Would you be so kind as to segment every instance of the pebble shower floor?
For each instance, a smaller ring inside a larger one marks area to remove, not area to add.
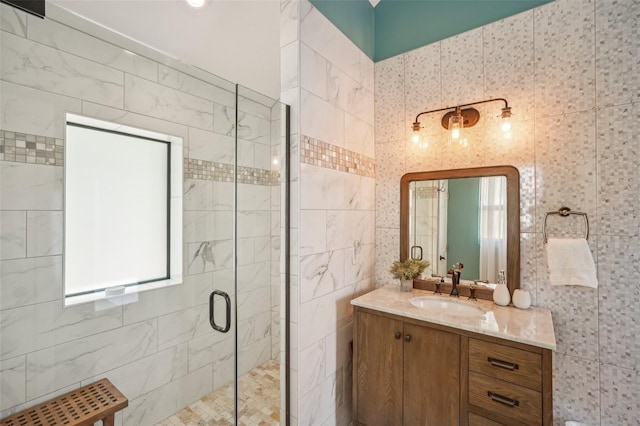
[[[269,425],[279,425],[280,399],[280,364],[275,360],[271,360],[252,370],[238,379],[238,425],[246,426]],[[233,413],[230,409],[233,405],[233,383],[230,383],[209,394],[161,422],[157,426],[224,426],[233,425]]]

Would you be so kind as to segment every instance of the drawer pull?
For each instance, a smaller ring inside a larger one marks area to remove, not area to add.
[[[519,406],[519,401],[506,397],[500,395],[490,391],[488,391],[488,395],[490,399],[494,401],[511,407],[515,407]]]
[[[519,369],[518,364],[504,361],[500,360],[490,357],[487,358],[487,359],[489,363],[490,363],[494,366],[501,368],[506,369],[513,371]]]

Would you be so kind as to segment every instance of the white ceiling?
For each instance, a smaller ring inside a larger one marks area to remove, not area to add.
[[[62,7],[163,52],[229,80],[277,99],[280,94],[280,49],[279,45],[280,17],[280,0],[208,0],[203,8],[195,9],[187,5],[185,0],[51,0]]]

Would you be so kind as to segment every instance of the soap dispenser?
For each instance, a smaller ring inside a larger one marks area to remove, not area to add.
[[[498,277],[497,285],[493,293],[493,299],[496,304],[501,306],[505,306],[509,305],[510,301],[510,294],[506,284],[506,276],[504,270],[500,270]]]

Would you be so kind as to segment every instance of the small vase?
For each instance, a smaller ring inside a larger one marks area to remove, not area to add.
[[[401,280],[400,290],[404,292],[408,292],[412,291],[413,287],[413,280],[412,278],[410,279],[401,279],[400,282]]]
[[[510,301],[510,294],[506,284],[497,284],[497,285],[493,292],[493,299],[496,304],[502,306],[507,306]]]
[[[531,298],[530,294],[527,290],[519,289],[515,289],[513,296],[513,303],[515,307],[522,309],[528,309],[531,305]]]

